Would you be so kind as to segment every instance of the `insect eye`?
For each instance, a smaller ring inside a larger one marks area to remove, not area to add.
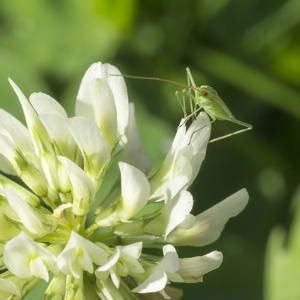
[[[205,98],[207,95],[208,97],[208,92],[206,90],[204,93]]]

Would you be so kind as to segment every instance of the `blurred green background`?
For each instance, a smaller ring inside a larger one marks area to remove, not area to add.
[[[205,161],[192,189],[195,201],[194,215],[215,204],[245,186],[250,193],[250,202],[243,213],[229,222],[219,240],[213,244],[202,248],[182,248],[178,250],[180,257],[201,255],[213,250],[221,250],[225,256],[221,268],[204,277],[204,283],[191,285],[178,285],[185,290],[184,299],[261,300],[300,299],[299,283],[300,250],[299,209],[299,186],[300,71],[300,0],[253,0],[249,1],[233,0],[212,1],[208,0],[154,0],[150,1],[126,0],[0,0],[0,106],[24,121],[23,115],[17,99],[7,81],[7,77],[11,77],[28,97],[31,92],[43,91],[57,99],[73,115],[74,102],[82,76],[91,63],[98,61],[108,62],[117,66],[123,74],[160,77],[186,84],[185,68],[189,66],[198,85],[206,84],[214,87],[236,117],[254,126],[253,130],[209,145]],[[162,82],[126,79],[130,100],[136,104],[137,121],[145,150],[154,161],[154,169],[160,165],[174,135],[182,113],[174,93],[181,87]],[[237,125],[219,121],[213,124],[212,136],[216,137],[240,129]],[[32,294],[30,299],[40,299],[37,294]]]

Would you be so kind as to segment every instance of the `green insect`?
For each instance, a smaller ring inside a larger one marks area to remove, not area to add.
[[[121,75],[121,76],[130,78],[143,79],[163,81],[166,82],[182,86],[186,88],[181,92],[176,91],[176,95],[183,110],[185,118],[185,120],[182,125],[186,123],[191,117],[194,118],[198,112],[202,109],[207,113],[212,120],[210,123],[211,124],[217,120],[228,121],[245,127],[244,129],[240,130],[234,132],[211,140],[209,142],[214,142],[252,129],[254,127],[252,125],[241,121],[235,118],[229,109],[221,98],[220,98],[218,94],[212,87],[204,85],[197,87],[194,81],[193,77],[189,68],[186,68],[188,80],[188,85],[181,84],[176,82],[165,79],[160,78],[148,77],[143,77],[127,75]],[[190,101],[191,113],[187,115],[185,101],[185,97],[189,97]],[[199,129],[193,132],[189,143],[191,142],[193,135],[197,132],[203,128],[199,128]],[[194,94],[190,92],[194,90]]]
[[[227,106],[217,93],[212,87],[204,85],[197,87],[192,76],[190,69],[186,68],[188,78],[188,82],[191,83],[191,86],[186,86],[189,90],[184,90],[181,92],[177,92],[176,94],[186,116],[185,101],[180,101],[180,95],[188,97],[191,101],[191,113],[185,117],[185,122],[191,117],[195,116],[197,112],[202,109],[209,115],[212,120],[210,123],[211,124],[217,120],[228,121],[242,126],[246,128],[234,132],[214,139],[210,140],[210,143],[244,132],[253,128],[251,124],[246,123],[235,118]],[[201,129],[201,127],[193,133],[190,139],[190,142],[195,133]],[[191,92],[192,89],[194,92],[194,96]]]

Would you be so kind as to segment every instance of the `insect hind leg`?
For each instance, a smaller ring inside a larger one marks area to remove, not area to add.
[[[225,135],[211,140],[208,142],[210,143],[223,139],[224,139],[231,136],[247,131],[252,129],[252,125],[250,125],[250,126],[241,130],[236,131],[232,133],[228,134]]]

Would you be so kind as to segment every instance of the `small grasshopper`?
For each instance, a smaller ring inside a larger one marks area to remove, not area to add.
[[[217,120],[228,121],[242,126],[247,128],[210,140],[209,143],[214,142],[252,129],[254,127],[252,125],[241,121],[235,118],[227,106],[224,102],[219,96],[217,92],[210,86],[204,85],[197,87],[192,76],[190,69],[186,68],[188,79],[188,83],[192,85],[186,85],[165,79],[152,77],[143,77],[127,75],[118,75],[120,76],[137,79],[141,79],[154,80],[166,82],[177,85],[182,86],[186,88],[181,92],[176,91],[176,95],[183,110],[185,118],[185,121],[181,125],[185,124],[191,117],[193,117],[202,109],[209,115],[212,120],[210,123],[211,124]],[[190,99],[191,113],[187,116],[185,105],[184,97],[187,97]],[[198,130],[194,131],[190,139],[190,143],[194,134],[203,128],[199,128]],[[190,92],[194,90],[194,95]],[[184,98],[181,101],[180,96]]]

